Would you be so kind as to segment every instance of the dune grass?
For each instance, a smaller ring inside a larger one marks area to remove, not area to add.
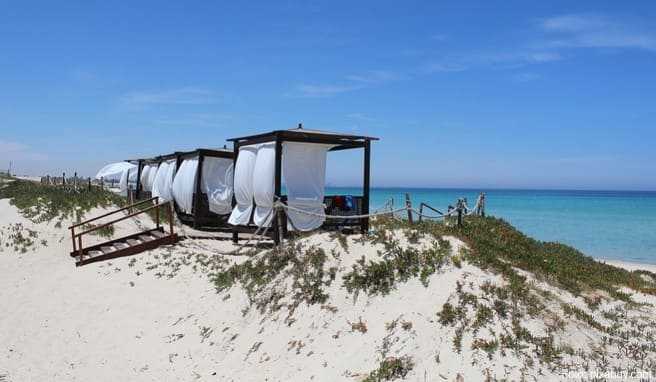
[[[619,289],[623,287],[649,294],[656,294],[656,285],[650,277],[643,277],[645,272],[627,270],[597,261],[574,248],[563,244],[536,240],[527,236],[505,221],[494,217],[468,217],[462,227],[449,226],[434,222],[424,222],[412,226],[415,230],[438,237],[446,235],[455,236],[468,244],[469,250],[465,252],[465,259],[478,267],[500,273],[512,282],[521,283],[525,279],[516,269],[524,270],[553,285],[566,290],[578,296],[587,291],[600,290],[607,292],[610,296],[628,302],[631,296]],[[378,219],[374,226],[379,230],[387,230],[395,228],[408,228],[408,222],[389,219]]]
[[[0,199],[10,199],[10,203],[16,207],[25,217],[36,223],[56,221],[56,225],[60,226],[65,219],[70,219],[74,221],[80,221],[88,211],[97,207],[107,207],[124,204],[125,199],[109,191],[100,189],[95,187],[90,190],[84,189],[76,191],[69,188],[45,185],[38,183],[14,178],[13,181],[5,183],[0,189]]]

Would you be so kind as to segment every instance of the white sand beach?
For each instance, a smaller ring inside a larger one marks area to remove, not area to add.
[[[400,284],[388,296],[351,295],[336,281],[326,288],[329,299],[323,304],[309,305],[302,303],[294,310],[258,311],[240,286],[219,293],[208,278],[210,258],[221,263],[241,263],[250,257],[245,255],[228,255],[235,248],[231,242],[211,239],[187,239],[178,244],[132,256],[76,267],[68,253],[71,249],[70,236],[64,224],[59,228],[50,223],[36,224],[21,216],[6,198],[0,201],[0,228],[18,223],[38,233],[38,244],[23,254],[5,246],[0,253],[0,381],[151,381],[155,380],[202,381],[361,381],[387,357],[412,357],[414,366],[405,379],[413,381],[478,381],[485,375],[515,380],[524,375],[537,380],[561,379],[563,370],[552,370],[536,361],[529,368],[525,360],[512,353],[493,357],[465,345],[460,353],[453,351],[453,328],[441,328],[436,314],[445,302],[454,301],[457,284],[476,295],[485,282],[504,283],[499,276],[465,263],[458,267],[451,263],[429,277],[427,288],[416,278]],[[313,235],[303,240],[307,246],[316,245],[331,254],[329,261],[337,270],[337,281],[360,257],[375,258],[382,246],[358,242],[359,234],[347,238],[348,251],[327,233]],[[558,338],[578,344],[600,342],[601,334],[569,320]],[[281,278],[268,293],[280,292],[283,302],[289,298],[289,282]],[[542,320],[529,320],[525,324],[533,333],[543,333],[546,329]],[[150,222],[127,221],[120,224],[118,235]],[[535,280],[561,298],[583,307],[581,301]],[[448,237],[455,255],[464,243]],[[623,365],[625,360],[610,357],[610,365]],[[654,296],[640,295],[641,300],[656,303]],[[416,246],[429,246],[432,242],[424,237]],[[504,322],[496,321],[492,325],[502,330]],[[581,357],[571,356],[572,363],[581,363]],[[400,235],[401,246],[411,245]],[[465,334],[464,343],[473,339]]]

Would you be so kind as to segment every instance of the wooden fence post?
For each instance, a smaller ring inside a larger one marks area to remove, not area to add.
[[[89,176],[88,178],[88,190],[90,193],[91,189],[91,180]]]
[[[63,172],[62,180],[62,184],[64,187],[66,182],[65,177],[65,172]]]
[[[407,210],[408,220],[409,224],[412,225],[413,223],[413,217],[411,209],[412,207],[410,196],[409,192],[408,194],[407,192],[405,195],[405,201]]]

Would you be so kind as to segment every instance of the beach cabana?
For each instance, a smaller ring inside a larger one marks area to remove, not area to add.
[[[100,169],[95,177],[99,180],[102,179],[105,181],[112,180],[117,180],[119,184],[121,196],[122,195],[126,196],[131,182],[136,182],[137,178],[137,166],[129,162],[126,161],[122,162],[118,162],[109,164]]]
[[[160,161],[159,157],[155,157],[153,158],[133,159],[127,161],[134,164],[137,166],[137,181],[135,189],[135,199],[147,199],[151,197],[153,183]]]
[[[171,189],[173,178],[177,169],[177,158],[178,152],[146,159],[134,159],[129,161],[137,165],[137,181],[135,189],[135,193],[136,199],[147,199],[156,196],[160,197],[160,202],[165,201],[172,200]]]
[[[287,130],[278,130],[261,134],[229,139],[234,145],[234,183],[235,205],[228,222],[233,226],[233,239],[238,240],[238,232],[252,232],[257,227],[272,226],[275,241],[288,230],[308,231],[320,228],[358,229],[362,232],[368,232],[369,218],[349,219],[348,215],[369,214],[370,173],[370,143],[378,138],[303,129],[300,124],[298,128]],[[327,153],[350,149],[363,149],[363,195],[339,195],[325,196],[325,170]],[[288,222],[285,215],[274,218],[273,206],[276,198],[291,207],[287,210]],[[346,215],[342,220],[325,222],[324,214],[335,215]],[[283,181],[285,185],[285,194],[283,194]]]
[[[181,221],[196,228],[217,228],[226,227],[228,217],[232,210],[233,185],[233,150],[223,149],[198,149],[177,154],[177,164],[178,170],[172,183],[172,194],[175,201],[178,216]]]

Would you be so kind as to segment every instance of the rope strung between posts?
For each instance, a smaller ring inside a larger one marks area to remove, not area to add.
[[[409,211],[423,218],[432,219],[444,219],[448,217],[457,216],[459,211],[463,211],[465,216],[469,216],[481,213],[484,200],[480,194],[473,209],[469,209],[465,198],[458,199],[456,208],[450,208],[447,212],[437,216],[426,215],[412,207],[406,206],[395,209],[393,207],[393,199],[391,198],[386,202],[382,208],[368,214],[348,215],[334,215],[309,211],[286,204],[277,198],[272,207],[263,220],[268,223],[270,217],[276,212],[281,211],[288,217],[287,221],[294,230],[299,230],[294,225],[292,219],[289,219],[289,211],[325,219],[357,219],[370,218],[380,216],[391,216],[398,219],[395,214]],[[265,224],[258,227],[251,237],[243,244],[238,247],[233,253],[238,253],[243,247],[248,246],[253,239],[256,239],[255,247],[257,248],[264,237],[265,237],[271,224]]]

